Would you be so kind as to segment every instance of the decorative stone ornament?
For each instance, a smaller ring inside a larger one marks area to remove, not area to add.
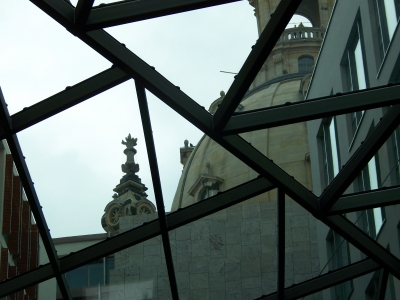
[[[107,232],[119,230],[120,217],[131,216],[141,214],[152,214],[156,212],[156,207],[147,198],[147,194],[144,192],[148,189],[142,184],[139,176],[135,174],[139,171],[139,165],[135,163],[134,156],[138,151],[133,147],[137,145],[137,138],[132,138],[130,134],[121,143],[126,146],[124,153],[127,157],[125,163],[121,165],[121,169],[126,174],[121,178],[120,182],[114,189],[115,194],[112,196],[113,200],[107,204],[102,217],[101,221],[103,229]]]
[[[125,139],[125,141],[120,142],[127,147],[124,151],[124,155],[125,153],[127,157],[125,164],[121,164],[121,168],[124,173],[127,173],[131,171],[135,173],[139,172],[139,166],[140,165],[136,164],[135,165],[134,156],[137,152],[135,148],[133,147],[137,145],[137,137],[136,139],[131,137],[131,133]]]

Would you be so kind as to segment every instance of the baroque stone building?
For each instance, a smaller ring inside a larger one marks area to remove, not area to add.
[[[252,299],[276,291],[277,277],[276,189],[169,232],[173,260],[180,298],[185,299]],[[312,27],[306,27],[302,24],[285,30],[260,72],[238,107],[237,111],[249,111],[303,100],[334,1],[310,1],[302,3],[297,13],[310,19]],[[180,151],[183,170],[171,208],[171,213],[256,178],[259,175],[206,135],[194,146],[186,141]],[[163,245],[161,237],[156,237],[115,254],[115,268],[111,273],[110,299],[167,299],[171,297],[166,266],[163,262]],[[320,273],[316,220],[298,204],[287,197],[285,215],[285,285],[289,286],[316,276]],[[246,133],[241,136],[311,191],[312,185],[306,123],[294,124]],[[105,230],[123,232],[157,218],[157,214],[130,209],[139,205],[138,193],[144,198],[144,187],[136,175],[136,179],[124,181],[128,173],[114,191],[118,193],[107,206],[102,221]],[[249,2],[254,7],[259,33],[263,29],[277,5],[274,1],[261,0]],[[220,97],[211,104],[209,112],[214,114],[225,95],[222,91]],[[119,189],[127,184],[141,186],[140,190]],[[131,167],[131,175],[138,171],[138,167]],[[320,294],[315,294],[311,298],[320,299]],[[114,217],[114,224],[109,223]]]

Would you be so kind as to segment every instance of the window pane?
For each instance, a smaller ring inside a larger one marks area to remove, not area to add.
[[[337,175],[339,171],[339,167],[338,152],[336,139],[335,120],[334,118],[333,118],[330,124],[329,129],[331,141],[332,161],[333,167],[333,171],[335,177]]]
[[[66,280],[70,288],[79,288],[83,287],[87,285],[87,266],[83,266],[81,267],[76,269],[69,272],[65,274]]]
[[[366,84],[364,68],[362,51],[361,46],[360,39],[359,39],[356,46],[354,51],[355,59],[357,74],[358,84],[358,88],[359,90],[364,89],[366,88]]]
[[[394,0],[384,0],[385,11],[386,15],[389,38],[390,39],[391,39],[397,26],[396,7],[395,9]]]
[[[368,163],[368,168],[370,184],[370,188],[371,190],[376,189],[378,189],[378,178],[377,173],[376,160],[374,156]]]
[[[104,284],[104,271],[103,260],[100,261],[89,265],[88,266],[88,285],[91,286],[95,286],[99,284]]]
[[[373,211],[375,227],[375,231],[377,235],[378,234],[383,223],[382,212],[382,208],[374,208]]]

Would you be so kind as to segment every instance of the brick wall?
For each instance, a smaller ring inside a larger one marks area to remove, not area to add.
[[[19,275],[37,267],[38,263],[39,233],[36,225],[32,223],[32,216],[29,202],[22,199],[22,185],[19,176],[13,174],[13,164],[12,155],[6,154],[5,177],[5,184],[4,193],[2,234],[5,238],[7,245],[3,245],[0,252],[0,282]],[[4,298],[8,300],[21,299],[21,300],[32,299],[37,299],[37,286],[33,286],[21,291],[17,292]]]

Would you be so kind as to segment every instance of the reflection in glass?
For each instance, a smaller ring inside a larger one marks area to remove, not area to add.
[[[110,275],[112,270],[114,270],[114,255],[109,257],[101,259],[86,265],[78,268],[66,273],[65,277],[74,299],[77,299],[78,295],[86,295],[90,294],[94,297],[96,296],[98,297],[93,299],[107,299],[108,295],[108,290],[106,286],[110,285]],[[57,289],[57,299],[62,299],[61,293]],[[90,299],[88,296],[86,299]]]

